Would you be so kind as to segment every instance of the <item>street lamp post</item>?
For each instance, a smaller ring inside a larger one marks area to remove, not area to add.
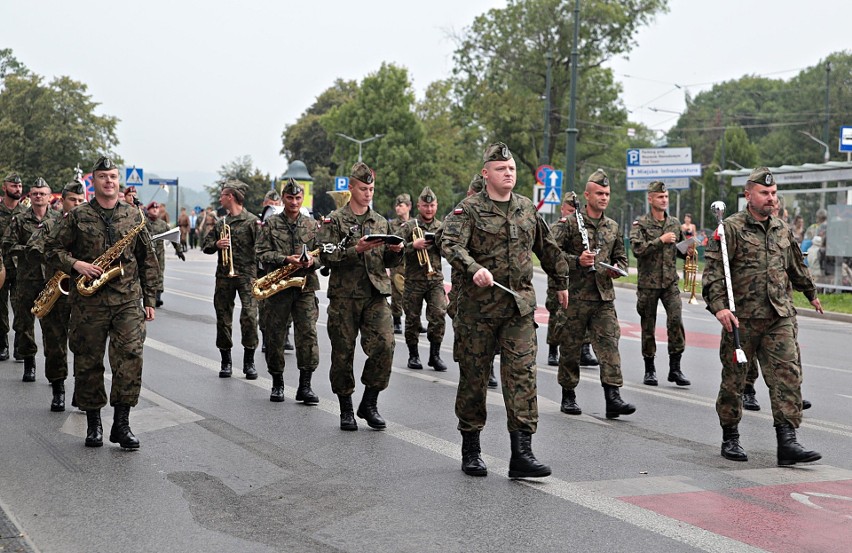
[[[829,145],[825,142],[815,137],[811,134],[805,131],[800,130],[799,132],[807,137],[812,140],[818,143],[825,148],[824,157],[824,163],[828,163],[830,159],[830,149]],[[827,182],[823,182],[821,185],[822,190],[820,197],[820,208],[823,209],[825,208],[825,189],[827,189]]]
[[[358,162],[362,162],[362,148],[363,144],[373,141],[384,136],[384,134],[377,134],[371,137],[362,140],[358,140],[351,137],[342,133],[336,133],[337,135],[342,137],[350,141],[357,143],[359,147]]]

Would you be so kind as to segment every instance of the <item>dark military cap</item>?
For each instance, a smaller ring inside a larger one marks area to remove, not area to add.
[[[120,183],[119,186],[119,192],[126,194],[127,190],[132,187],[127,187],[124,183]],[[133,187],[134,189],[135,192],[135,187]]]
[[[83,184],[77,181],[73,181],[65,184],[62,190],[63,196],[67,193],[84,194],[85,188]]]
[[[607,175],[602,169],[598,169],[591,174],[588,178],[587,182],[591,182],[597,184],[601,186],[608,187],[610,183]]]
[[[271,201],[279,201],[281,198],[279,194],[275,191],[271,190],[266,192],[264,196],[264,201],[268,200]]]
[[[136,187],[131,185],[132,186],[128,186],[125,190],[125,194],[135,194],[138,192],[137,191]]]
[[[294,195],[294,196],[304,192],[304,188],[293,178],[289,178],[282,190],[282,194]],[[280,199],[279,197],[275,200]]]
[[[350,173],[350,179],[354,179],[366,184],[372,184],[374,181],[374,175],[372,170],[365,163],[358,161],[352,167]]]
[[[501,142],[497,142],[489,145],[486,149],[483,155],[483,162],[486,163],[490,161],[506,161],[514,158],[507,145]]]
[[[406,204],[411,205],[411,199],[409,194],[405,193],[404,193],[402,194],[401,194],[396,197],[394,205]]]
[[[223,190],[229,189],[242,201],[245,197],[248,189],[248,185],[236,179],[228,179],[223,185]]]
[[[13,172],[9,174],[4,178],[4,182],[8,182],[17,184],[21,184],[22,182],[21,178],[20,177],[16,172]]]
[[[437,201],[437,197],[430,187],[426,186],[421,192],[419,197],[419,201],[426,203],[431,203]]]
[[[563,199],[563,203],[569,203],[573,205],[576,201],[577,200],[577,196],[575,192],[571,191],[564,193]]]
[[[469,188],[472,192],[477,193],[481,192],[483,189],[485,184],[484,177],[480,174],[476,174],[471,181]]]
[[[657,193],[666,192],[666,184],[661,181],[652,181],[648,187],[647,192],[652,193]]]
[[[774,177],[768,167],[757,167],[752,171],[747,180],[753,183],[765,186],[772,186],[776,184]]]
[[[92,169],[92,173],[99,171],[117,169],[117,165],[109,157],[105,156],[101,156],[94,165]]]
[[[161,206],[156,201],[152,201],[147,205],[146,209],[158,208]]]
[[[48,183],[41,177],[37,177],[36,181],[32,184],[30,188],[34,188],[49,187]]]

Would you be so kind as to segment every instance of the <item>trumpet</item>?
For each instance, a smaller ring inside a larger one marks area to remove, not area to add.
[[[697,304],[698,302],[696,298],[696,285],[698,264],[697,263],[697,254],[693,243],[687,251],[684,267],[684,292],[690,291],[691,295],[688,301],[689,304]]]
[[[427,250],[428,246],[427,248],[421,249],[417,249],[417,254],[419,265],[427,267],[427,276],[430,277],[434,276],[438,273],[432,267],[429,255]],[[425,239],[425,235],[423,229],[419,225],[415,218],[415,227],[412,231],[412,236],[413,240],[421,239]]]
[[[223,225],[219,236],[220,240],[228,240],[229,244],[228,246],[222,250],[222,262],[223,266],[228,267],[229,271],[226,277],[233,278],[238,276],[234,270],[232,245],[230,244],[231,236],[231,227],[226,222],[226,215],[223,218]]]

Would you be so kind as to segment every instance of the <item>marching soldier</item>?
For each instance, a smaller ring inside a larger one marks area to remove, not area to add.
[[[289,329],[288,321],[292,318],[295,330],[296,357],[299,374],[299,383],[295,399],[307,405],[316,405],[320,400],[311,388],[312,376],[319,363],[319,351],[316,327],[318,318],[318,302],[315,291],[320,289],[315,270],[319,264],[313,254],[302,260],[303,246],[312,252],[317,246],[318,225],[314,219],[300,212],[304,198],[304,190],[292,177],[282,190],[284,211],[273,216],[264,223],[259,234],[256,249],[257,259],[267,273],[283,266],[301,267],[289,277],[302,277],[306,278],[305,285],[290,287],[258,302],[264,308],[260,311],[266,319],[262,324],[267,345],[266,360],[269,372],[273,380],[270,401],[283,403],[284,397],[285,337]]]
[[[52,398],[50,410],[54,412],[61,412],[65,410],[65,381],[68,375],[67,356],[70,304],[67,296],[60,294],[52,309],[40,319],[42,331],[45,359],[45,374],[52,387]],[[55,217],[45,217],[33,233],[27,244],[26,253],[28,262],[39,265],[42,284],[36,288],[41,291],[47,282],[52,278],[55,272],[45,265],[45,243],[47,237],[62,219],[59,215]],[[61,201],[63,216],[85,201],[84,186],[81,182],[70,182],[63,187]],[[70,278],[65,286],[70,288],[71,282]],[[72,405],[76,405],[76,401],[72,400]]]
[[[423,369],[419,358],[418,345],[420,330],[420,314],[425,300],[428,326],[427,335],[430,346],[430,354],[427,364],[436,371],[446,371],[447,367],[440,357],[440,350],[445,330],[445,318],[447,306],[446,293],[444,289],[440,252],[435,244],[434,235],[441,227],[441,222],[435,218],[438,204],[436,194],[428,187],[424,187],[418,199],[418,217],[401,226],[400,235],[405,241],[405,283],[404,295],[405,317],[405,339],[409,352],[408,369]],[[419,252],[425,252],[430,265],[421,264]],[[414,239],[415,228],[420,228],[425,238]],[[432,236],[428,240],[426,233]],[[429,265],[433,271],[429,274]]]
[[[362,347],[368,358],[360,377],[366,389],[356,414],[372,428],[380,430],[387,426],[377,409],[377,399],[380,392],[388,387],[393,359],[394,343],[391,311],[386,298],[391,294],[391,284],[386,269],[401,263],[403,244],[387,245],[381,240],[366,240],[366,236],[372,234],[387,234],[390,228],[386,219],[370,208],[374,190],[374,173],[365,163],[358,162],[351,168],[350,183],[350,202],[323,219],[319,242],[333,251],[322,250],[321,260],[331,271],[327,295],[329,299],[327,328],[332,347],[330,376],[332,391],[338,396],[340,405],[340,429],[348,431],[358,430],[351,398],[355,388],[353,369],[355,341],[360,331]]]
[[[606,417],[612,419],[635,413],[636,407],[621,400],[619,389],[623,384],[618,346],[620,331],[614,304],[615,295],[612,280],[620,276],[619,272],[599,266],[601,262],[626,270],[628,263],[621,230],[616,222],[604,215],[610,199],[609,178],[603,170],[598,169],[588,178],[584,193],[586,208],[566,218],[567,230],[559,245],[565,253],[569,268],[569,290],[571,301],[565,313],[565,323],[560,333],[560,354],[558,380],[562,388],[561,412],[577,416],[583,412],[576,401],[575,389],[579,382],[579,361],[583,339],[588,331],[600,364],[600,377],[606,401]],[[580,217],[585,228],[586,241],[580,226]]]
[[[742,415],[742,396],[747,369],[734,361],[733,327],[738,328],[741,345],[747,359],[758,358],[768,387],[777,439],[777,462],[780,467],[819,460],[821,456],[818,452],[805,450],[797,441],[795,429],[800,426],[802,415],[801,381],[802,373],[795,328],[795,310],[788,286],[803,293],[818,312],[823,313],[815,286],[806,269],[798,245],[791,237],[788,229],[772,212],[777,202],[777,189],[774,177],[767,167],[758,167],[751,172],[745,186],[746,208],[724,220],[723,225],[729,260],[731,282],[726,284],[720,240],[711,240],[705,253],[706,263],[703,275],[703,295],[708,309],[723,326],[720,353],[722,365],[722,379],[716,405],[723,436],[721,456],[732,461],[747,461],[747,455],[739,442],[738,424]],[[732,290],[736,313],[732,312],[728,303],[728,285]]]
[[[255,368],[254,357],[258,342],[257,304],[251,293],[252,283],[256,276],[257,267],[255,253],[256,240],[260,221],[255,215],[244,209],[243,204],[248,186],[239,180],[228,180],[223,184],[219,202],[228,213],[216,222],[206,235],[202,251],[207,254],[218,254],[214,300],[217,322],[216,345],[221,355],[220,378],[229,378],[232,374],[232,326],[235,297],[239,295],[241,306],[240,316],[241,342],[244,349],[243,371],[247,380],[257,379],[258,374]],[[222,235],[226,224],[229,228],[230,238]]]
[[[105,253],[116,254],[115,263],[122,263],[123,273],[99,287],[91,296],[83,296],[72,284],[69,299],[71,305],[69,344],[74,355],[75,397],[79,407],[87,412],[87,432],[85,442],[86,447],[100,447],[104,443],[100,411],[107,401],[104,383],[104,356],[108,339],[112,382],[109,402],[114,408],[114,419],[109,439],[126,449],[138,449],[139,441],[129,426],[129,410],[137,404],[141,386],[143,343],[145,339],[145,321],[154,321],[155,284],[157,279],[157,262],[144,226],[144,217],[137,208],[117,201],[119,182],[118,168],[110,158],[101,157],[93,168],[94,199],[68,212],[46,239],[45,250],[47,261],[53,270],[60,270],[76,278],[78,274],[92,281],[104,274],[104,267],[91,263]]]
[[[8,334],[10,329],[9,304],[11,300],[14,313],[14,291],[16,272],[12,259],[4,253],[4,260],[6,277],[4,285],[0,289],[0,361],[9,359],[9,351]],[[24,206],[19,203],[22,196],[22,182],[20,176],[13,171],[4,178],[3,187],[3,197],[0,203],[0,237],[2,237],[11,222],[12,216],[24,210]],[[16,334],[14,342],[15,360],[19,357],[17,351],[18,339]]]
[[[649,183],[647,194],[650,211],[633,222],[630,234],[631,245],[638,262],[637,308],[641,322],[641,345],[645,368],[643,383],[650,386],[658,386],[654,359],[656,351],[655,331],[658,301],[662,303],[666,312],[669,365],[668,381],[681,386],[691,385],[681,371],[681,360],[685,345],[685,334],[682,318],[682,302],[678,285],[677,257],[686,257],[677,250],[676,244],[684,239],[679,220],[667,214],[669,199],[665,184],[659,180]],[[694,251],[694,243],[688,247]]]
[[[58,214],[48,208],[51,190],[47,182],[39,176],[30,188],[29,194],[31,206],[13,216],[10,224],[3,236],[2,244],[5,258],[11,258],[17,269],[17,282],[15,290],[14,313],[14,330],[19,340],[18,351],[24,362],[23,382],[36,382],[36,367],[35,356],[38,350],[35,338],[35,318],[31,311],[35,300],[45,283],[40,262],[29,258],[26,254],[26,246],[34,231],[42,225],[44,220],[57,218]]]
[[[158,262],[159,269],[156,287],[156,298],[155,307],[158,308],[163,305],[162,296],[164,289],[165,248],[165,240],[155,240],[152,243]],[[147,224],[149,233],[152,236],[169,231],[169,224],[160,218],[160,211],[161,205],[154,201],[151,201],[146,208],[148,220]],[[172,242],[177,256],[183,261],[187,260],[179,245]]]
[[[567,267],[545,223],[530,200],[513,192],[516,180],[516,167],[513,157],[505,143],[492,143],[483,154],[485,189],[461,202],[445,222],[441,239],[441,253],[463,277],[453,321],[460,374],[455,410],[462,436],[462,471],[471,476],[487,476],[487,468],[481,457],[480,433],[486,423],[486,402],[488,374],[498,347],[501,353],[501,379],[511,442],[510,478],[544,477],[551,474],[551,469],[537,460],[531,449],[531,438],[537,427],[536,343],[534,315],[536,300],[532,282],[533,270],[532,253],[536,254],[546,272],[557,280],[558,296],[563,307],[568,305],[565,276]]]
[[[258,315],[259,327],[261,332],[262,352],[266,354],[266,341],[265,322],[267,318],[265,312],[269,302],[258,301]],[[260,215],[262,217],[267,206],[279,207],[284,206],[280,194],[274,190],[266,191],[262,204],[263,210]],[[289,339],[290,329],[292,322],[292,315],[286,322],[284,345],[284,350],[291,351],[294,349]],[[266,274],[262,263],[258,259],[258,270],[257,277],[259,278]]]
[[[390,269],[390,275],[392,283],[391,306],[393,321],[394,334],[403,334],[401,319],[404,312],[404,293],[405,261],[404,258],[402,263]],[[397,217],[389,221],[390,229],[392,234],[400,235],[401,227],[407,223],[410,219],[410,212],[412,205],[410,194],[404,193],[397,196],[394,203],[394,207]],[[418,315],[418,333],[419,331],[419,313]]]

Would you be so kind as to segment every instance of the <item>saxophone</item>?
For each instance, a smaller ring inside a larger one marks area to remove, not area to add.
[[[303,267],[293,264],[289,264],[272,271],[256,280],[252,288],[252,296],[259,300],[266,299],[279,292],[292,287],[297,287],[304,288],[307,281],[307,277],[291,277],[291,275]],[[318,248],[307,253],[308,256],[317,257],[322,249]]]
[[[122,238],[94,260],[92,264],[104,269],[104,271],[97,279],[90,280],[84,275],[80,275],[77,279],[77,289],[80,294],[84,296],[91,296],[97,292],[101,287],[114,278],[119,275],[123,276],[124,272],[123,267],[119,261],[118,266],[110,267],[113,263],[123,252],[130,243],[134,240],[136,236],[146,228],[146,218],[140,207],[139,212],[141,219],[140,224],[135,227]]]
[[[67,296],[70,290],[69,283],[70,277],[65,273],[61,271],[57,271],[47,283],[36,299],[31,309],[31,313],[38,318],[43,318],[50,312],[59,298],[63,295]]]

